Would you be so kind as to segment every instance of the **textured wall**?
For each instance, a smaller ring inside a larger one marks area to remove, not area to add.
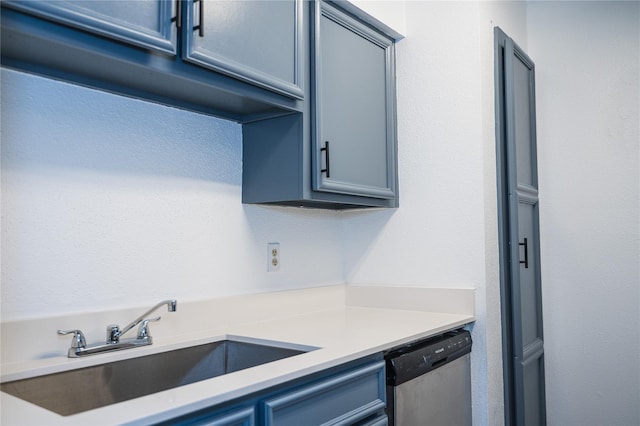
[[[1,307],[3,320],[151,304],[166,297],[188,300],[343,282],[339,218],[337,213],[289,208],[271,208],[241,205],[241,126],[231,122],[2,69],[2,238]],[[267,273],[267,242],[281,242],[282,266],[278,273]]]
[[[405,37],[397,46],[398,121],[399,153],[400,207],[397,211],[379,211],[352,217],[346,213],[344,222],[347,282],[353,283],[378,283],[428,287],[476,287],[476,322],[473,328],[474,348],[472,363],[474,423],[480,425],[503,423],[502,370],[499,275],[496,207],[494,103],[493,82],[493,27],[498,25],[511,30],[526,44],[526,4],[521,2],[406,2]]]
[[[640,425],[640,211],[639,207],[640,191],[640,2],[532,2],[529,6],[529,52],[536,63],[539,161],[541,200],[541,246],[548,423],[562,425]]]
[[[403,35],[406,33],[406,1],[391,1],[369,0],[347,0],[359,8],[382,22],[399,33]]]

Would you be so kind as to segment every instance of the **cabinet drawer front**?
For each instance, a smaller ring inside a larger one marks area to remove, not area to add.
[[[175,55],[176,51],[177,29],[172,19],[176,14],[176,2],[168,0],[120,1],[98,0],[91,1],[83,0],[71,0],[61,1],[39,0],[24,1],[14,0],[5,0],[3,3],[12,8],[67,25],[141,47]]]
[[[385,414],[384,416],[377,417],[369,422],[363,424],[362,426],[388,426],[388,418]]]
[[[382,361],[328,378],[277,397],[271,398],[264,401],[265,425],[270,426],[297,426],[309,424],[332,426],[353,424],[385,409],[386,404],[384,364]]]
[[[256,426],[256,419],[254,407],[247,407],[245,408],[240,408],[221,414],[210,416],[205,416],[197,418],[187,418],[180,421],[175,421],[174,425],[206,426]]]

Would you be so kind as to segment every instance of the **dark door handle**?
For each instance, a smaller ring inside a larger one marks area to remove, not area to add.
[[[329,141],[325,141],[325,147],[320,149],[321,153],[323,150],[325,153],[325,163],[326,167],[323,169],[321,169],[321,173],[325,172],[327,178],[330,178],[330,158],[329,145]]]
[[[193,27],[193,30],[199,30],[199,36],[204,38],[204,0],[193,0],[194,4],[199,2],[199,18],[198,25]]]
[[[182,11],[181,13],[182,7],[182,3],[181,5],[182,0],[177,0],[176,5],[176,14],[177,15],[172,18],[171,17],[171,22],[175,22],[176,23],[176,27],[178,30],[181,29],[182,23]]]
[[[523,264],[525,265],[525,269],[528,269],[528,241],[526,237],[525,236],[524,241],[525,242],[519,243],[519,246],[524,246],[524,261],[520,260],[519,264]]]

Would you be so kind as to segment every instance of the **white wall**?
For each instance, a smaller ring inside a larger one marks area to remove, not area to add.
[[[351,283],[379,283],[426,287],[477,287],[476,323],[473,330],[474,352],[472,356],[474,420],[479,425],[488,424],[487,411],[486,325],[484,299],[485,278],[484,274],[483,157],[478,39],[478,4],[463,2],[406,2],[406,37],[397,45],[397,74],[400,207],[396,212],[383,211],[361,216],[346,217],[344,223],[347,266],[347,281]]]
[[[640,2],[532,2],[528,9],[529,52],[536,64],[538,142],[541,212],[541,244],[547,399],[549,423],[553,425],[640,425],[640,187],[640,81]]]
[[[348,1],[397,32],[403,36],[406,32],[406,10],[405,6],[406,2],[403,0],[388,1],[390,0],[348,0]]]
[[[496,217],[493,61],[493,26],[499,26],[533,57],[537,65],[539,155],[541,180],[543,281],[546,346],[548,421],[553,425],[637,424],[640,381],[639,241],[638,102],[639,3],[545,2],[468,2],[406,2],[406,38],[398,46],[398,105],[401,206],[397,212],[383,211],[345,218],[347,281],[355,283],[376,283],[441,287],[476,286],[478,298],[478,321],[474,328],[474,417],[477,424],[499,424],[502,420],[502,384]],[[598,341],[612,349],[623,335],[627,350],[616,362],[609,356],[582,356],[593,352]]]
[[[379,211],[357,216],[345,215],[344,224],[347,282],[355,283],[417,286],[424,287],[476,287],[476,322],[473,328],[474,348],[472,363],[474,423],[480,425],[498,425],[504,422],[503,401],[498,248],[493,76],[493,27],[498,25],[513,32],[526,44],[526,4],[521,2],[435,2],[405,2],[405,38],[397,46],[398,127],[399,151],[400,207],[397,211]]]
[[[232,122],[105,93],[13,71],[2,69],[1,125],[2,159],[2,262],[1,311],[3,320],[150,305],[166,297],[189,300],[343,282],[339,214],[313,210],[250,206],[241,204],[241,127]],[[281,271],[267,274],[267,242],[281,242]]]

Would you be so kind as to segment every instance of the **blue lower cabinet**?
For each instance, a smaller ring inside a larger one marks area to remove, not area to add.
[[[263,402],[266,426],[337,425],[351,425],[364,420],[384,411],[386,404],[384,373],[384,362],[378,362],[357,369],[304,386],[283,394],[268,399]]]
[[[384,426],[388,424],[385,412],[386,404],[385,365],[380,356],[374,356],[295,380],[218,406],[214,406],[159,423],[161,425],[230,426],[372,426]]]

